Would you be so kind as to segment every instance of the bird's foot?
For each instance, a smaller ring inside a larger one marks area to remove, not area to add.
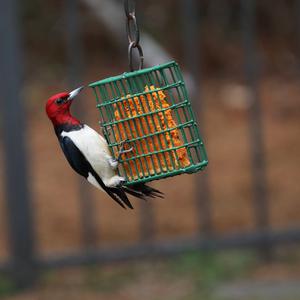
[[[110,157],[109,159],[109,163],[112,169],[116,170],[118,166],[119,163],[118,160],[114,159]]]
[[[121,142],[121,144],[118,155],[116,160],[119,162],[120,158],[121,155],[127,153],[131,152],[133,151],[133,147],[131,147],[128,149],[124,149],[125,144],[128,143],[128,140],[125,140]]]
[[[105,126],[103,125],[104,123],[100,121],[99,124],[102,130],[102,132],[104,132],[109,136],[111,135],[112,127]]]
[[[104,184],[108,187],[120,187],[126,183],[126,179],[123,177],[116,175],[114,176],[108,180],[105,180]]]

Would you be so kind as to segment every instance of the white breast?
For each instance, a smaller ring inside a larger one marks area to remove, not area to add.
[[[76,146],[82,153],[100,177],[105,184],[111,180],[116,175],[114,170],[110,167],[109,160],[112,159],[106,140],[94,130],[85,124],[82,129],[68,132],[62,132],[60,135],[69,137],[73,142]]]

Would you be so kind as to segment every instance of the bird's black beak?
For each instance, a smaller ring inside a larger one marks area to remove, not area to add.
[[[83,86],[81,87],[80,87],[74,90],[69,93],[69,98],[68,96],[67,101],[71,101],[72,100],[83,90],[84,86]]]

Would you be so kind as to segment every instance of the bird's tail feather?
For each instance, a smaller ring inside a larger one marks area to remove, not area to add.
[[[122,188],[109,188],[107,191],[112,198],[122,207],[125,209],[126,209],[126,206],[131,209],[133,209],[133,207],[126,194]]]
[[[107,192],[110,197],[122,207],[125,209],[127,207],[131,209],[133,209],[133,207],[124,191],[121,187],[107,187],[103,182],[99,176],[95,171],[93,171],[93,175],[96,179],[99,184],[104,191]]]
[[[149,198],[163,198],[164,196],[164,194],[158,190],[148,186],[142,183],[138,183],[140,184],[136,184],[128,186],[124,186],[123,188],[125,192],[131,195],[141,199],[143,200],[147,200]]]

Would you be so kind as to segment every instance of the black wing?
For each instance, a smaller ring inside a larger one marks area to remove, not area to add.
[[[82,176],[86,178],[87,178],[89,174],[87,173],[91,172],[92,167],[81,152],[76,146],[71,139],[71,138],[65,136],[59,139],[60,144],[66,158],[73,169],[74,170]]]
[[[105,185],[99,176],[88,161],[84,156],[81,151],[80,151],[69,137],[65,136],[66,137],[59,137],[59,141],[66,158],[73,169],[82,176],[86,178],[88,177],[90,172],[93,175],[103,190],[109,194],[111,198],[124,208],[126,208],[124,204],[128,207],[132,209],[133,208],[124,191],[121,187],[110,188]]]

